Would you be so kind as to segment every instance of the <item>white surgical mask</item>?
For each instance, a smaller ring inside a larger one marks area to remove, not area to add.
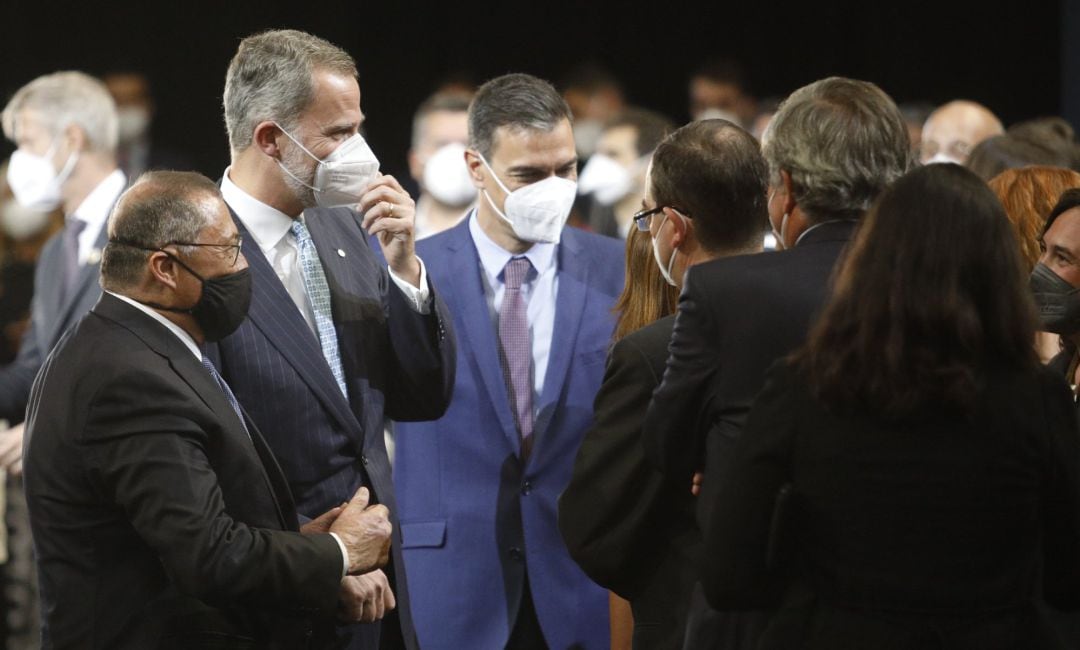
[[[295,138],[279,125],[276,126],[310,157],[318,163],[313,186],[299,178],[282,163],[277,161],[282,170],[295,180],[313,191],[317,206],[322,207],[350,206],[358,203],[379,172],[379,161],[361,135],[357,133],[346,140],[324,159],[317,158]]]
[[[558,243],[576,197],[577,183],[557,176],[552,176],[517,189],[512,192],[502,183],[484,157],[480,156],[482,161],[498,184],[507,195],[504,203],[505,213],[497,207],[487,191],[482,192],[495,212],[505,221],[510,224],[516,236],[523,241],[538,243]]]
[[[464,207],[475,199],[477,191],[472,182],[464,156],[467,147],[459,143],[451,143],[442,147],[429,157],[424,167],[423,174],[424,187],[436,200],[445,205],[456,207]]]
[[[61,190],[63,183],[67,180],[79,158],[78,152],[74,151],[69,155],[61,171],[57,173],[51,161],[58,145],[58,139],[54,138],[47,152],[41,156],[30,153],[22,149],[17,149],[10,158],[7,175],[8,184],[20,205],[32,209],[47,212],[54,210],[60,205],[62,199]]]
[[[658,239],[663,227],[667,220],[667,213],[661,222],[652,241],[653,256],[665,281],[672,286],[678,286],[672,275],[672,270],[677,253],[677,249],[673,247],[671,254],[666,265],[660,261],[660,255],[658,245]]]
[[[42,232],[49,223],[51,212],[28,208],[23,206],[15,200],[6,200],[0,207],[0,229],[14,240],[21,241]]]
[[[125,145],[137,141],[147,133],[150,122],[150,115],[148,109],[137,106],[128,106],[117,109],[118,127],[118,140],[120,144]]]
[[[583,194],[591,194],[598,203],[605,206],[613,205],[632,191],[633,179],[629,170],[612,158],[604,154],[597,153],[590,157],[581,173],[578,184],[578,193]]]

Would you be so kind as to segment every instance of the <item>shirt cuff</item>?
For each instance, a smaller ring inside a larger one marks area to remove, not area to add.
[[[329,533],[337,543],[342,553],[343,561],[342,578],[347,577],[349,566],[349,559],[347,550],[340,537],[335,533],[331,532]]]
[[[396,285],[402,292],[409,301],[414,310],[419,313],[425,315],[430,313],[430,292],[427,279],[426,268],[421,258],[417,257],[420,267],[420,273],[419,288],[412,285],[406,281],[400,278],[388,267],[390,277]]]

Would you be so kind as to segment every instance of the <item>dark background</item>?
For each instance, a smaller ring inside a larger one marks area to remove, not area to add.
[[[80,69],[96,75],[121,68],[142,71],[151,77],[158,106],[153,135],[158,144],[187,154],[199,170],[217,178],[228,161],[220,104],[225,71],[240,38],[260,30],[285,26],[309,31],[342,46],[357,59],[368,138],[387,172],[404,176],[412,111],[443,77],[467,69],[479,81],[510,71],[526,71],[556,81],[573,65],[589,59],[607,66],[622,80],[630,102],[657,109],[682,122],[686,119],[686,82],[691,70],[706,58],[726,55],[741,61],[758,96],[779,96],[820,77],[837,74],[876,81],[899,102],[922,100],[936,103],[962,97],[985,103],[1007,123],[1038,116],[1063,113],[1077,125],[1080,91],[1061,82],[1080,72],[1072,43],[1080,41],[1080,13],[1072,0],[998,3],[905,3],[845,0],[794,5],[763,1],[721,2],[460,3],[456,2],[207,2],[50,2],[46,0],[0,0],[0,94],[4,98],[37,75],[61,69]],[[10,143],[2,143],[0,155],[11,151]]]

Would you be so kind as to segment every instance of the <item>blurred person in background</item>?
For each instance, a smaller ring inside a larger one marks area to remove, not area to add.
[[[658,145],[651,164],[646,190],[627,245],[627,282],[619,301],[620,316],[601,388],[594,403],[594,420],[578,451],[571,480],[559,500],[560,531],[574,560],[597,582],[631,601],[634,622],[633,647],[676,649],[683,648],[691,592],[696,581],[701,539],[690,482],[672,481],[652,468],[641,443],[641,426],[651,395],[661,381],[674,322],[674,304],[686,267],[721,257],[759,252],[766,215],[764,200],[768,172],[755,139],[736,125],[724,120],[701,120],[680,128]],[[694,631],[689,647],[703,647],[708,640]]]
[[[985,139],[1005,133],[1000,120],[987,108],[975,102],[964,100],[954,100],[936,109],[927,119],[922,129],[920,151],[920,159],[923,164],[946,162],[964,164],[975,147]]]
[[[408,153],[409,170],[420,191],[416,204],[415,238],[419,239],[438,233],[457,224],[464,216],[476,197],[476,190],[471,181],[465,161],[465,151],[468,141],[467,113],[471,95],[456,93],[434,94],[421,104],[413,119],[411,148]]]
[[[986,181],[1006,170],[1036,165],[1075,169],[1080,168],[1080,151],[1072,127],[1062,118],[1040,118],[1019,123],[1009,127],[1005,134],[988,138],[975,147],[965,165]]]
[[[710,605],[725,609],[778,607],[757,647],[761,650],[812,648],[1035,650],[1066,648],[1043,613],[1044,603],[1074,610],[1080,604],[1080,436],[1070,393],[1059,376],[1039,364],[1031,345],[1036,323],[1021,258],[1005,211],[981,179],[959,165],[919,167],[887,189],[870,213],[838,274],[835,291],[803,349],[774,367],[732,452],[708,516],[701,576]]]
[[[628,108],[605,125],[595,152],[581,172],[578,185],[579,195],[590,195],[592,199],[588,221],[590,229],[598,234],[625,239],[632,227],[632,217],[640,206],[640,199],[645,189],[645,175],[651,155],[662,139],[675,128],[672,122],[662,115],[645,109]]]
[[[731,59],[716,59],[707,62],[695,70],[688,83],[689,105],[689,113],[692,120],[713,119],[727,119],[746,129],[751,129],[758,112],[755,99],[748,87],[744,70],[741,64]]]
[[[162,147],[152,141],[152,125],[156,110],[149,79],[142,73],[130,71],[114,71],[106,74],[102,79],[117,106],[118,124],[117,162],[131,184],[145,171],[162,169],[187,170],[191,168],[190,162],[183,156]]]
[[[898,107],[902,114],[907,127],[911,143],[913,156],[918,157],[922,141],[922,133],[923,127],[929,117],[933,112],[935,107],[931,104],[924,102],[907,102],[898,104]]]
[[[575,66],[563,77],[560,88],[564,99],[570,107],[573,123],[576,150],[582,164],[595,152],[606,123],[620,113],[625,108],[625,98],[621,83],[609,70],[594,61]]]
[[[1003,204],[1018,241],[1026,271],[1031,273],[1042,254],[1042,235],[1047,219],[1063,193],[1070,188],[1080,188],[1080,174],[1067,168],[1034,166],[1007,170],[992,179],[988,185]],[[1046,364],[1061,351],[1060,337],[1056,334],[1039,331],[1036,336],[1036,349],[1041,361]]]

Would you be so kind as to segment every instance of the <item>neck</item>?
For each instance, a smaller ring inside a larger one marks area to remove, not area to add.
[[[467,206],[451,206],[440,202],[428,193],[422,193],[416,203],[416,219],[417,223],[423,222],[427,234],[433,234],[447,229],[457,224],[467,209]]]
[[[203,345],[204,337],[202,330],[197,324],[193,316],[187,313],[168,310],[152,305],[170,305],[171,301],[175,300],[175,296],[165,295],[145,287],[140,287],[136,289],[120,291],[109,289],[144,305],[179,327],[191,336],[198,345]]]
[[[304,207],[281,178],[283,173],[279,168],[276,161],[252,146],[241,152],[233,154],[229,174],[230,180],[239,188],[254,198],[293,218],[297,218],[303,211]]]
[[[520,240],[515,235],[511,226],[493,210],[488,200],[481,193],[477,208],[477,218],[478,224],[487,236],[503,249],[513,254],[521,254],[527,251],[532,247],[533,243]]]
[[[69,177],[64,183],[61,192],[62,207],[65,215],[71,215],[104,179],[116,170],[115,158],[110,154],[91,152],[83,152]]]
[[[625,230],[634,215],[640,207],[641,199],[641,191],[635,190],[628,193],[627,196],[615,203],[613,209],[616,222],[621,229]]]

